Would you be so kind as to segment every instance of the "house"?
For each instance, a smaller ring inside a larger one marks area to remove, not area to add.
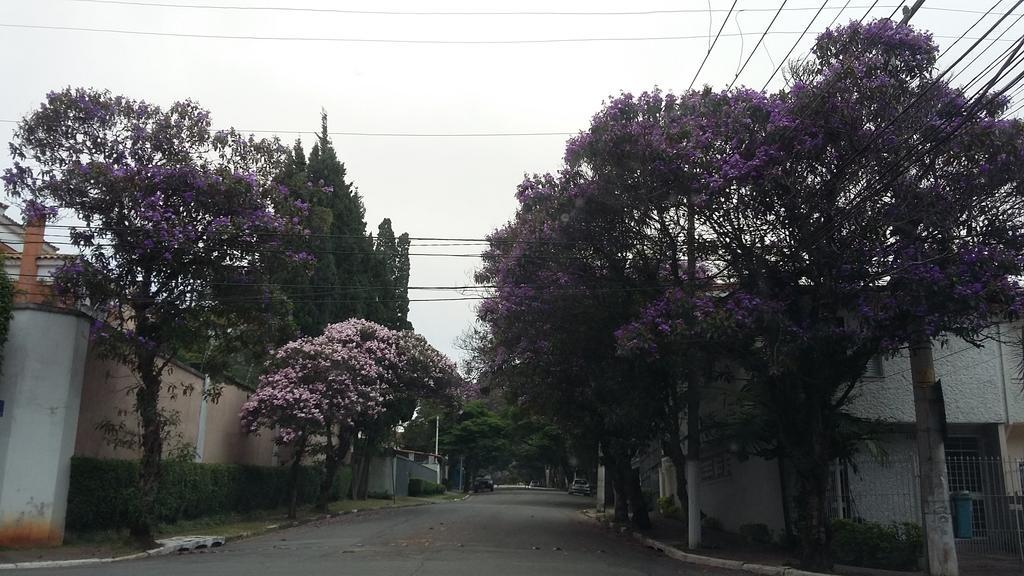
[[[955,338],[935,343],[935,367],[943,388],[947,425],[945,445],[949,491],[970,494],[971,508],[970,530],[958,529],[957,550],[1010,554],[1024,559],[1024,393],[1019,371],[1024,355],[1020,342],[1024,325],[1018,322],[1001,322],[991,328],[982,347]],[[849,408],[851,414],[883,422],[886,430],[875,453],[865,448],[852,462],[833,464],[830,492],[831,517],[883,522],[920,522],[919,481],[914,430],[915,417],[909,356],[905,353],[892,358],[874,357]],[[785,461],[739,456],[726,445],[711,445],[702,448],[700,497],[702,513],[718,520],[726,530],[737,531],[744,524],[765,524],[776,536],[784,533],[791,507],[783,505],[795,494]],[[675,491],[671,463],[662,458],[660,490],[664,496]],[[737,391],[744,381],[737,373],[729,385]],[[715,399],[706,399],[705,408],[715,410]]]
[[[53,244],[44,241],[44,226],[22,226],[0,212],[0,251],[4,256],[4,270],[16,283],[18,290],[0,371],[0,545],[58,544],[62,541],[71,457],[136,458],[139,450],[111,444],[103,432],[111,426],[137,430],[130,389],[135,377],[130,368],[98,354],[89,337],[94,313],[87,307],[53,298],[49,278],[64,258]],[[176,421],[165,449],[203,462],[275,465],[278,459],[271,432],[252,437],[241,428],[239,409],[248,397],[248,390],[227,382],[215,402],[202,393],[211,385],[209,377],[180,362],[168,365],[160,407]]]

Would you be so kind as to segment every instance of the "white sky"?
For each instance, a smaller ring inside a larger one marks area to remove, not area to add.
[[[214,126],[253,130],[316,131],[321,107],[329,111],[331,131],[409,133],[520,132],[574,132],[585,127],[604,99],[623,90],[637,92],[657,86],[670,90],[686,89],[709,45],[706,39],[492,45],[482,44],[437,45],[320,41],[187,38],[0,27],[0,47],[5,69],[0,87],[0,120],[16,120],[39,104],[47,91],[67,86],[99,88],[164,105],[190,97],[211,111]],[[388,39],[486,40],[690,36],[716,32],[733,0],[711,0],[713,22],[708,23],[708,0],[556,0],[552,1],[362,0],[161,0],[166,3],[401,11],[628,11],[690,9],[693,13],[599,16],[541,16],[383,15],[202,9],[85,3],[71,0],[0,0],[0,24],[59,26],[208,35]],[[552,171],[559,168],[565,136],[417,138],[334,136],[336,150],[365,199],[369,231],[385,216],[393,219],[395,230],[416,236],[480,238],[510,218],[515,209],[514,190],[524,173]],[[730,19],[698,82],[723,87],[730,82],[773,16],[781,0],[738,0],[737,13]],[[791,0],[771,30],[788,33],[769,35],[738,81],[759,89],[822,3],[818,0]],[[439,350],[461,358],[453,340],[472,322],[474,302],[413,302],[409,319]],[[412,257],[411,285],[470,285],[477,261],[472,258]],[[958,36],[980,16],[936,9],[988,9],[992,2],[928,0],[913,22],[939,35]],[[793,54],[805,55],[816,33],[830,22],[846,0],[832,0]],[[863,16],[871,0],[852,0],[839,22]],[[414,252],[468,253],[481,248],[413,247]],[[898,2],[881,0],[871,16],[888,17]],[[414,291],[410,298],[457,297],[458,293]],[[14,125],[0,121],[0,141],[8,142]],[[985,62],[1007,46],[1001,42],[981,58]],[[962,41],[943,61],[947,63],[970,43]],[[993,16],[972,32],[971,37],[995,21]],[[11,164],[4,147],[0,170]],[[1005,38],[1015,38],[1021,31],[1014,28]],[[281,133],[288,144],[296,135]],[[782,86],[781,74],[771,86]]]

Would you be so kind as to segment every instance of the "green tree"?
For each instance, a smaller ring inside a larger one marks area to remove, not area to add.
[[[291,250],[309,252],[315,260],[308,277],[289,276],[280,280],[294,306],[294,319],[304,335],[317,335],[329,324],[353,318],[368,319],[394,329],[412,329],[408,319],[409,238],[405,233],[396,238],[389,218],[380,223],[377,239],[367,233],[363,200],[354,185],[347,180],[347,172],[330,139],[326,113],[321,114],[321,128],[307,156],[299,139],[286,155],[284,167],[277,177],[277,181],[294,191],[309,206],[302,220],[311,233],[307,238],[289,239]]]
[[[452,459],[462,457],[466,473],[466,478],[471,479],[484,470],[504,468],[511,462],[511,456],[508,438],[509,426],[507,421],[492,411],[482,401],[474,401],[466,404],[462,411],[454,417],[450,423],[443,423],[440,438],[441,451]],[[469,489],[470,482],[463,484]]]
[[[390,218],[386,218],[380,223],[374,245],[375,267],[375,282],[373,291],[377,296],[379,322],[394,329],[413,329],[407,318],[409,308],[408,285],[410,269],[409,254],[410,241],[408,234],[404,233],[396,239]]]

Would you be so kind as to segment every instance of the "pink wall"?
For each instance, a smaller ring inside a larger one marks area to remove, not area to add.
[[[139,450],[112,446],[97,427],[102,422],[124,423],[127,429],[138,432],[138,420],[133,410],[133,394],[131,389],[138,383],[134,373],[121,363],[101,357],[91,349],[86,360],[74,455],[101,458],[134,459],[140,457]],[[257,435],[248,435],[241,429],[238,413],[248,396],[247,392],[232,385],[224,385],[217,401],[206,401],[205,434],[201,444],[203,462],[266,465],[274,465],[273,435],[269,430]],[[167,458],[176,451],[189,451],[194,454],[199,445],[200,421],[203,416],[203,376],[188,367],[172,363],[165,374],[164,389],[161,395],[161,409],[176,413],[180,420],[165,442],[164,454]]]

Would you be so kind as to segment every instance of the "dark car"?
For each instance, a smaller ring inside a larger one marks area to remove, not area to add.
[[[480,476],[475,479],[472,485],[472,488],[474,492],[488,491],[493,492],[494,490],[494,484],[491,478],[484,476]]]
[[[575,479],[568,489],[568,494],[590,496],[591,494],[591,487],[588,481],[584,479]]]

